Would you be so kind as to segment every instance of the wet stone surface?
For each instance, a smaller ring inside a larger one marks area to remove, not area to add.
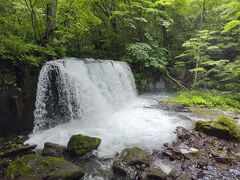
[[[192,131],[190,138],[185,139],[179,138],[172,144],[165,144],[164,150],[159,156],[160,159],[166,159],[170,161],[176,170],[184,174],[188,174],[190,179],[200,179],[204,180],[211,179],[217,179],[236,180],[240,178],[239,169],[240,171],[240,144],[236,142],[233,142],[206,135],[200,132]],[[177,177],[167,177],[173,179],[185,179],[181,175]],[[187,151],[183,151],[184,148]]]

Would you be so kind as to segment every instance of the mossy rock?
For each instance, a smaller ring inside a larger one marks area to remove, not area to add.
[[[13,179],[22,180],[31,179],[40,180],[44,179],[51,180],[56,180],[60,179],[65,180],[71,180],[78,179],[84,176],[84,172],[82,168],[81,167],[74,164],[73,163],[60,158],[50,157],[43,157],[39,155],[33,154],[29,155],[27,155],[22,157],[15,160],[8,166],[7,171],[7,179]]]
[[[67,145],[67,147],[68,151],[74,155],[78,156],[82,156],[85,155],[93,150],[96,150],[99,146],[101,142],[101,139],[99,138],[86,136],[79,134],[77,135],[73,135],[70,139]]]
[[[213,120],[208,122],[204,121],[197,121],[196,125],[195,126],[195,130],[203,132],[209,135],[224,139],[232,140],[240,142],[240,126],[237,122],[230,118],[225,116],[222,116],[217,119],[218,120],[213,121]]]
[[[148,166],[149,166],[150,161],[149,156],[145,151],[138,147],[134,147],[132,148],[125,148],[121,153],[119,157],[119,159],[123,162],[124,162],[129,166],[135,165],[138,164],[144,164]]]

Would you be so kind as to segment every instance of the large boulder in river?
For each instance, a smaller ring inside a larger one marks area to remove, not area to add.
[[[197,121],[196,125],[195,126],[195,130],[204,132],[205,133],[209,135],[214,136],[220,138],[238,141],[240,141],[240,125],[234,120],[230,118],[225,116],[222,116],[217,119],[218,120],[213,121],[213,120],[208,122],[204,121]]]
[[[24,180],[29,179],[40,180],[44,179],[51,180],[56,180],[60,179],[65,180],[71,180],[78,179],[84,176],[84,172],[82,168],[70,162],[60,158],[50,157],[43,157],[39,155],[33,154],[29,155],[26,155],[13,161],[9,166],[7,170],[7,179],[11,179]]]
[[[73,135],[70,139],[67,145],[67,150],[74,155],[78,156],[82,156],[85,155],[93,150],[96,150],[99,146],[101,142],[101,139],[99,138],[86,136],[79,134],[77,135]]]

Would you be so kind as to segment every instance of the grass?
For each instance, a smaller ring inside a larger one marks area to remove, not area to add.
[[[204,91],[180,91],[174,96],[170,98],[170,101],[173,102],[182,104],[187,106],[191,106],[209,108],[217,108],[225,110],[231,110],[240,112],[240,95],[225,93],[216,92]]]

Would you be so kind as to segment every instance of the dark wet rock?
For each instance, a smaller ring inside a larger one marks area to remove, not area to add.
[[[93,150],[96,150],[99,146],[101,142],[101,139],[96,137],[92,137],[86,136],[80,134],[78,135],[73,135],[70,139],[67,145],[67,150],[72,154],[77,156],[81,156],[85,155]]]
[[[119,161],[121,160],[116,160],[115,162],[114,160],[112,167],[113,173],[115,178],[119,177],[123,177],[127,179],[136,179],[138,172],[136,168],[137,167],[131,166],[126,166],[128,165],[124,162]]]
[[[173,161],[174,160],[177,158],[174,156],[173,152],[169,151],[171,150],[166,150],[162,153],[163,155],[164,156],[165,156],[169,158],[169,160]]]
[[[0,157],[13,157],[29,153],[30,151],[36,147],[36,145],[32,145],[26,144],[25,146],[24,142],[29,138],[26,136],[20,136],[16,137],[12,137],[4,138],[0,138]]]
[[[44,157],[34,154],[30,155],[26,155],[13,161],[9,166],[7,170],[7,179],[13,179],[22,180],[29,179],[40,180],[44,179],[51,180],[56,180],[60,179],[64,180],[71,179],[78,179],[84,176],[84,172],[82,168],[79,166],[77,166],[70,162],[62,159],[61,158],[51,157]]]
[[[0,153],[0,156],[3,157],[14,157],[19,156],[21,155],[30,153],[31,151],[37,147],[38,146],[34,144],[32,145],[24,145],[15,147],[11,149],[9,149],[5,151]]]
[[[222,163],[226,164],[231,162],[234,161],[234,157],[229,154],[228,153],[223,151],[224,152],[213,152],[212,155],[216,161]]]
[[[177,137],[181,139],[189,139],[191,137],[191,133],[185,128],[181,126],[178,126],[176,129]]]
[[[38,79],[38,75],[40,70],[40,66],[36,67],[37,66],[28,66],[24,65],[18,68],[18,70],[11,71],[9,65],[7,65],[1,61],[0,66],[1,68],[0,77],[2,77],[2,73],[7,72],[14,72],[11,77],[17,80],[17,86],[1,86],[0,93],[0,137],[5,136],[5,137],[13,135],[20,134],[32,131],[33,125],[34,117],[33,113],[35,108],[36,92]],[[2,71],[2,68],[7,69],[7,71]]]
[[[51,142],[46,142],[44,145],[43,152],[42,150],[42,155],[47,156],[51,156],[60,157],[64,155],[66,151],[66,147],[58,145],[59,144],[49,143]]]
[[[151,168],[147,170],[147,178],[150,180],[163,180],[167,179],[167,174],[163,171],[161,170],[163,169],[157,168]]]

